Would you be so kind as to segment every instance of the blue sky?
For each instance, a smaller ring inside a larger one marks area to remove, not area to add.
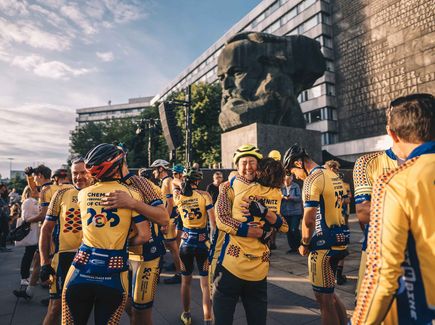
[[[104,105],[109,99],[114,103],[127,102],[128,98],[155,94],[220,37],[235,23],[258,4],[260,0],[16,0],[0,0],[0,174],[7,178],[9,174],[9,157],[14,158],[11,169],[19,169],[42,162],[53,168],[58,168],[68,157],[69,133],[75,126],[75,108]]]

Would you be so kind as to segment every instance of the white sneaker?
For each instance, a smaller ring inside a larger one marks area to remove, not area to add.
[[[21,279],[21,281],[20,285],[23,286],[28,286],[29,284],[29,280],[27,279]]]
[[[33,292],[32,288],[34,287],[28,286],[25,291],[27,295],[31,298],[33,297]]]

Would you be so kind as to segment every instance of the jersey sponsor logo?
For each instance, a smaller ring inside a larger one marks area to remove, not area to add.
[[[409,306],[410,316],[412,319],[417,320],[417,315],[415,295],[414,285],[417,279],[416,276],[414,268],[408,265],[402,265],[402,268],[404,272],[404,274],[401,279],[400,284],[401,288],[402,284],[406,290],[406,294],[407,294]]]
[[[93,224],[98,228],[104,227],[107,223],[110,227],[114,227],[118,225],[120,221],[120,220],[119,216],[114,212],[117,212],[117,209],[106,210],[104,207],[101,211],[101,213],[97,213],[93,208],[88,208],[87,211],[87,215],[91,215],[90,216],[87,220],[87,225]]]
[[[92,259],[88,262],[94,265],[99,266],[104,265],[106,262],[103,260],[96,259]]]
[[[318,207],[316,211],[315,228],[315,233],[320,236],[323,235],[322,224],[321,225],[322,219],[322,215],[320,209],[320,207]]]
[[[190,208],[190,213],[188,209],[183,209],[183,218],[188,218],[189,220],[200,219],[202,216],[202,212],[201,214],[200,208],[192,208],[191,210]]]

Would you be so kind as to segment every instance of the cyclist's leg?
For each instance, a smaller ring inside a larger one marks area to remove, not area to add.
[[[208,272],[209,268],[208,255],[208,248],[206,247],[196,249],[195,253],[195,257],[197,264],[198,270],[200,277],[200,283],[202,294],[202,301],[204,317],[204,320],[211,320],[212,316],[210,294],[208,280]]]

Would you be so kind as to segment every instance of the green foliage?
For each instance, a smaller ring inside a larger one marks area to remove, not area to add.
[[[154,106],[145,110],[138,119],[113,119],[108,121],[98,122],[90,122],[73,131],[71,135],[71,149],[78,155],[85,156],[88,151],[101,143],[123,143],[128,150],[128,161],[129,167],[138,168],[148,165],[148,143],[149,131],[144,129],[140,134],[135,134],[138,127],[138,122],[144,118],[158,118],[158,111]],[[168,154],[164,140],[161,134],[161,130],[157,129],[151,136],[153,142],[151,155],[153,160],[162,157],[166,158]]]
[[[23,190],[27,184],[27,182],[25,178],[21,178],[20,176],[16,174],[9,182],[8,187],[10,189],[15,188],[18,193],[22,193]]]
[[[221,153],[220,138],[221,130],[218,121],[220,111],[221,93],[221,88],[219,83],[210,84],[201,83],[192,85],[191,93],[192,97],[191,121],[192,131],[192,163],[196,162],[205,167],[221,161]],[[186,163],[185,150],[185,122],[186,118],[184,109],[178,109],[176,115],[178,125],[182,130],[183,142],[183,146],[177,149],[177,160]],[[180,92],[172,95],[171,99],[185,100],[185,92]]]

